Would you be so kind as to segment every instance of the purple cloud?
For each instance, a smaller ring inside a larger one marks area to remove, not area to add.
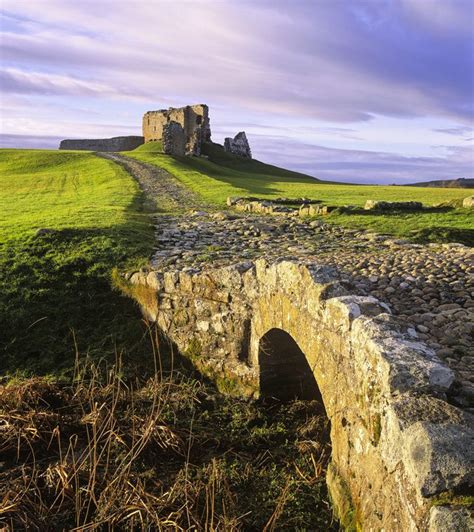
[[[335,122],[368,121],[373,115],[418,116],[437,114],[468,120],[473,117],[472,45],[469,31],[447,32],[426,18],[427,10],[420,7],[421,1],[295,2],[289,7],[287,2],[245,2],[237,6],[231,2],[161,3],[144,3],[102,1],[99,7],[88,2],[73,3],[56,0],[29,2],[3,0],[6,12],[34,18],[36,23],[24,23],[19,31],[5,31],[3,38],[4,59],[30,71],[33,62],[47,70],[76,71],[74,79],[107,85],[114,84],[124,96],[134,93],[151,95],[154,88],[157,99],[167,94],[178,93],[192,98],[192,94],[207,94],[212,99],[291,114],[301,114]],[[447,11],[454,21],[469,17],[473,3],[458,1]],[[22,90],[17,82],[14,89],[27,91],[30,86],[26,80]],[[105,17],[96,16],[98,9],[107,13]]]
[[[433,131],[447,134],[457,136],[462,136],[473,133],[473,128],[468,126],[458,126],[460,127],[442,128],[437,128],[433,129]]]

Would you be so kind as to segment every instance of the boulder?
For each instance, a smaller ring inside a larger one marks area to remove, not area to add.
[[[50,234],[53,234],[57,232],[57,230],[48,228],[41,228],[36,231],[36,236],[42,236]]]
[[[464,198],[463,203],[464,204],[462,204],[464,208],[474,208],[474,195]]]

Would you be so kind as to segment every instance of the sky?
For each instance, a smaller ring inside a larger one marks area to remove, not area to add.
[[[245,129],[255,158],[324,179],[364,183],[410,183],[435,179],[474,178],[474,0],[7,0],[0,0],[0,147],[56,148],[61,138],[95,138],[141,134],[141,115],[149,110],[206,102],[210,107],[212,138],[216,143]]]

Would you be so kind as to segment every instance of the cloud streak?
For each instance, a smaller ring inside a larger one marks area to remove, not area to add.
[[[473,128],[468,126],[458,126],[460,127],[442,128],[436,128],[432,131],[448,134],[448,135],[461,136],[467,135],[473,133]]]
[[[286,2],[245,2],[238,8],[230,2],[126,2],[74,3],[55,0],[28,2],[4,0],[7,11],[37,18],[44,23],[44,29],[32,30],[28,33],[5,31],[2,39],[5,58],[30,70],[32,59],[36,64],[65,70],[78,69],[97,85],[117,84],[124,96],[134,93],[149,94],[158,87],[158,97],[175,92],[188,96],[191,90],[243,104],[280,112],[305,113],[316,118],[338,122],[365,121],[374,115],[417,116],[435,113],[465,120],[472,118],[472,49],[469,36],[458,32],[448,34],[431,26],[424,32],[415,24],[419,18],[426,19],[427,10],[420,7],[426,2],[297,2],[290,8]],[[457,2],[459,9],[449,9],[451,19],[459,12],[458,21],[468,14],[470,2]],[[71,83],[82,83],[78,74]],[[31,86],[26,78],[24,91]]]
[[[407,184],[419,181],[426,181],[438,179],[451,179],[463,177],[469,177],[473,175],[472,152],[471,148],[446,147],[446,155],[442,157],[409,157],[398,154],[363,150],[337,149],[291,141],[279,137],[275,138],[261,137],[252,139],[254,145],[258,151],[261,158],[273,160],[275,164],[280,164],[284,161],[287,167],[313,176],[325,180],[362,183],[369,184]]]

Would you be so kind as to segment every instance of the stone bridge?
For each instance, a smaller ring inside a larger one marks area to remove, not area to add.
[[[472,417],[446,401],[446,392],[453,381],[453,374],[426,345],[406,335],[386,305],[373,297],[350,295],[329,267],[285,261],[270,264],[262,259],[215,269],[199,270],[141,271],[125,276],[143,311],[198,368],[213,379],[223,391],[249,397],[274,396],[282,399],[318,397],[322,399],[331,427],[332,458],[327,475],[328,486],[336,509],[345,526],[358,525],[364,530],[408,531],[413,530],[469,530],[473,524],[467,507],[461,504],[472,482]]]

